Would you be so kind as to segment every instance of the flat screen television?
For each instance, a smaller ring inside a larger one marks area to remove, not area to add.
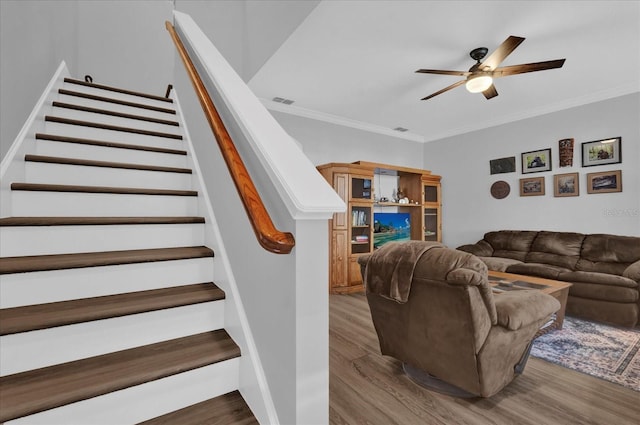
[[[387,213],[375,212],[373,217],[374,221],[374,249],[378,248],[384,244],[391,241],[408,241],[411,239],[410,218],[410,213]]]

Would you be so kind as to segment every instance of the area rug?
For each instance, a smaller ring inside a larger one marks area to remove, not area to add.
[[[622,328],[595,323],[570,317],[565,317],[563,329],[550,332],[537,338],[532,346],[531,355],[579,372],[585,373],[626,387],[640,392],[640,331],[636,329]]]

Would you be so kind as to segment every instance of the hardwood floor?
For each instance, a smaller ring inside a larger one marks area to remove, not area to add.
[[[330,295],[330,424],[408,425],[417,424],[507,424],[511,425],[574,424],[622,425],[640,423],[640,393],[530,356],[525,372],[491,399],[457,399],[426,390],[412,382],[403,372],[399,361],[381,355],[364,294]]]

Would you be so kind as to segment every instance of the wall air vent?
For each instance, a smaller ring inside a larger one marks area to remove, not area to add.
[[[274,97],[272,100],[275,102],[282,103],[288,105],[290,105],[295,102],[294,101],[289,99],[278,97]]]
[[[401,127],[397,127],[393,129],[393,130],[401,132],[405,132],[409,130],[406,128]]]

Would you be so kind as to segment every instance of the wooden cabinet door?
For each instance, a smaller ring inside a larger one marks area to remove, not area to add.
[[[348,202],[348,189],[349,179],[347,174],[339,173],[335,173],[333,177],[333,185],[334,189],[341,199],[346,203]],[[334,213],[333,218],[333,229],[338,230],[346,230],[348,225],[347,218],[348,211],[338,213]]]
[[[348,260],[347,251],[349,243],[347,236],[347,230],[343,231],[332,231],[331,252],[331,260],[330,283],[331,289],[338,287],[343,287],[348,285]]]
[[[363,282],[360,265],[357,261],[358,256],[350,256],[348,263],[349,282],[349,286],[355,286],[360,287]]]

